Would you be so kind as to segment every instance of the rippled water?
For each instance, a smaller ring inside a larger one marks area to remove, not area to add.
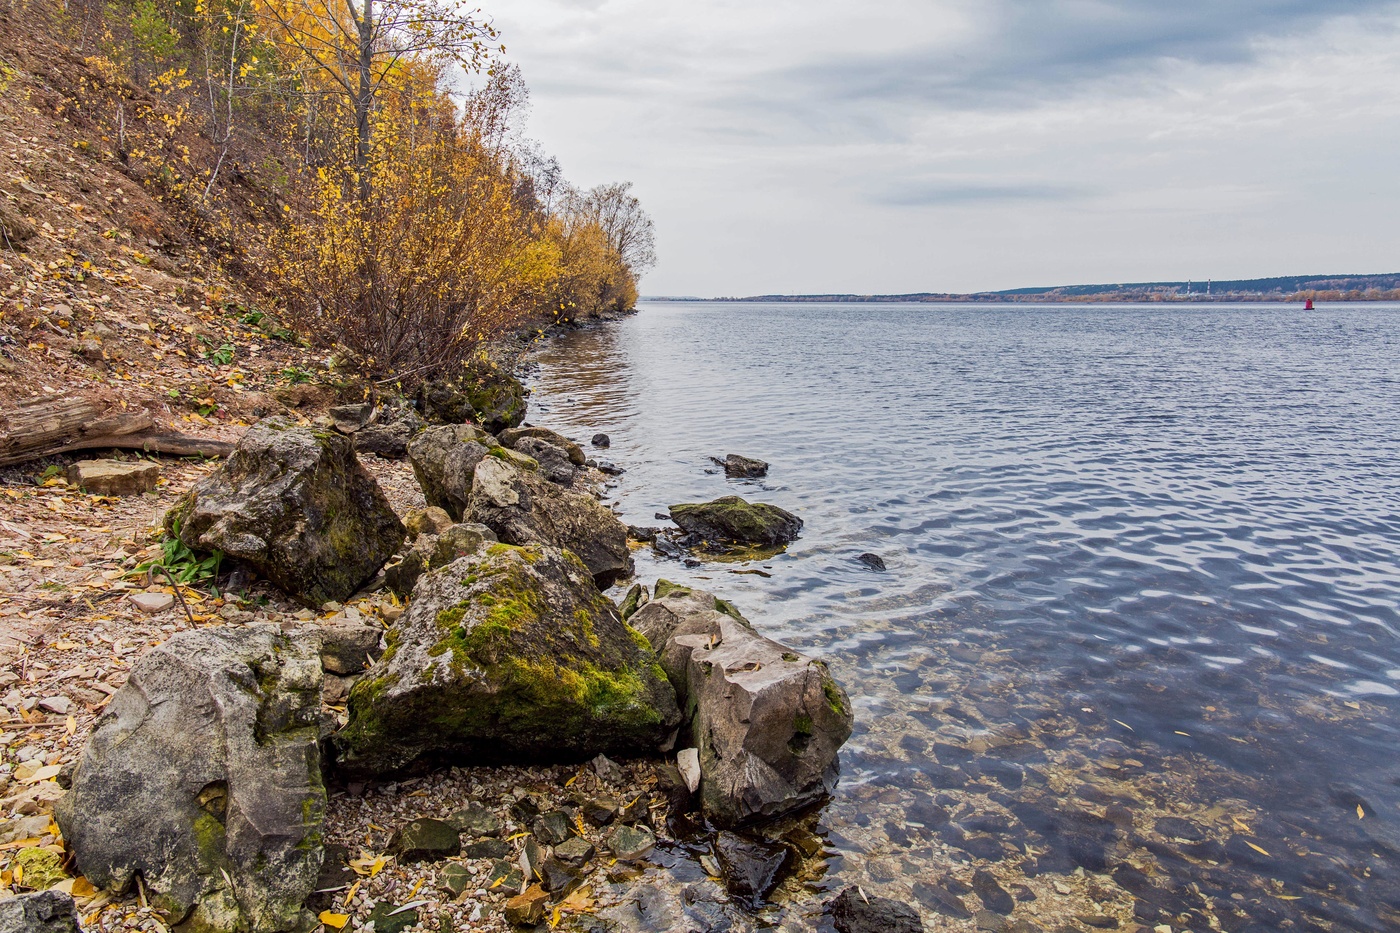
[[[585,440],[598,430],[613,438],[605,457],[628,470],[611,493],[626,522],[651,526],[670,504],[736,493],[794,510],[807,524],[789,552],[757,565],[691,567],[639,554],[639,578],[692,581],[738,603],[767,633],[829,658],[856,703],[858,729],[844,752],[842,789],[822,818],[835,855],[822,888],[854,880],[933,910],[926,917],[970,930],[932,909],[926,883],[992,865],[1032,918],[1081,913],[1134,911],[1141,922],[1195,930],[1400,930],[1400,409],[1400,306],[1366,305],[1310,311],[1268,306],[1153,307],[654,304],[625,322],[559,337],[540,354],[530,419]],[[767,480],[730,481],[707,459],[734,451],[772,463]],[[873,574],[853,559],[867,550],[883,556],[889,572]]]

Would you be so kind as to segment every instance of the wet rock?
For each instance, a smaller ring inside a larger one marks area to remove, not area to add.
[[[410,511],[405,517],[404,522],[408,537],[410,541],[415,541],[423,534],[436,536],[441,534],[454,524],[453,519],[442,507],[430,506],[425,509]]]
[[[343,676],[361,673],[383,654],[380,644],[383,633],[378,627],[351,620],[344,616],[338,616],[326,623],[315,627],[312,632],[320,646],[321,663],[324,670],[334,674]]]
[[[532,827],[532,832],[544,845],[553,846],[557,845],[574,835],[569,816],[561,811],[551,811],[540,816],[534,823]]]
[[[365,426],[353,434],[353,443],[357,453],[361,455],[372,454],[383,459],[400,460],[407,456],[409,443],[425,426],[424,420],[411,410],[404,409],[381,415],[380,421]]]
[[[594,857],[596,849],[587,840],[577,836],[572,836],[554,847],[554,857],[574,869],[582,869],[585,864]]]
[[[293,597],[312,607],[349,598],[385,564],[403,542],[405,530],[376,482],[358,463],[348,440],[339,434],[297,427],[277,419],[265,419],[248,430],[229,459],[216,471],[201,481],[166,514],[165,525],[191,549],[204,552],[216,550],[249,565]]]
[[[1164,817],[1156,820],[1154,827],[1156,832],[1164,837],[1189,842],[1201,842],[1207,838],[1206,833],[1197,825],[1187,820],[1173,817]]]
[[[626,472],[623,468],[609,461],[598,461],[595,468],[600,472],[606,475],[613,476],[621,476]]]
[[[382,901],[375,906],[366,917],[366,926],[373,924],[374,933],[403,933],[418,922],[419,916],[418,908],[410,907],[406,909],[390,901]]]
[[[81,933],[75,903],[70,895],[55,891],[41,891],[0,900],[0,933]]]
[[[389,650],[351,691],[348,724],[336,737],[343,767],[355,774],[388,774],[418,763],[550,760],[580,760],[602,752],[639,753],[655,750],[680,720],[672,689],[655,667],[651,653],[622,622],[613,604],[597,590],[585,566],[570,553],[553,548],[521,548],[494,544],[479,558],[464,558],[419,580],[413,601],[394,629]]]
[[[1075,918],[1081,923],[1095,929],[1118,929],[1120,926],[1120,921],[1116,918],[1103,915],[1089,915],[1079,915]]]
[[[507,921],[514,925],[524,927],[534,927],[543,921],[550,896],[541,884],[533,884],[525,892],[510,899],[506,902],[504,910]]]
[[[513,449],[517,452],[531,458],[536,462],[538,471],[547,480],[558,485],[569,486],[573,484],[578,474],[578,469],[570,460],[566,450],[541,438],[526,437],[517,441]]]
[[[521,446],[522,441],[530,440],[541,441],[565,452],[568,461],[572,466],[581,467],[585,465],[586,455],[580,446],[567,438],[547,428],[535,427],[519,427],[502,430],[498,436],[499,444],[539,459],[530,449]]]
[[[651,527],[641,527],[633,525],[627,525],[629,539],[646,543],[654,543],[661,532],[661,528]]]
[[[848,698],[821,662],[758,635],[733,607],[709,594],[660,581],[653,600],[631,617],[631,622],[660,652],[661,664],[689,714],[690,733],[697,742],[701,777],[700,793],[705,814],[718,826],[731,827],[791,813],[825,799],[836,786],[839,749],[852,732],[853,716]]]
[[[462,849],[457,828],[445,821],[427,818],[420,818],[400,827],[389,840],[388,851],[402,863],[438,861],[459,855]]]
[[[605,845],[615,858],[624,861],[629,861],[643,858],[654,848],[656,841],[654,834],[648,828],[625,825],[619,825],[607,834]]]
[[[750,503],[738,496],[728,496],[705,503],[678,504],[670,506],[671,518],[687,535],[711,548],[726,549],[738,546],[773,547],[785,545],[796,539],[803,524],[801,519],[778,507],[762,503]]]
[[[714,849],[720,865],[725,885],[731,896],[757,910],[777,885],[792,853],[784,846],[760,842],[723,830],[716,838]]]
[[[450,815],[447,821],[460,832],[475,837],[497,837],[504,831],[503,823],[493,812],[478,804],[472,803]]]
[[[604,588],[632,573],[633,565],[627,545],[626,526],[611,512],[591,496],[570,492],[534,474],[515,468],[496,458],[488,458],[478,466],[468,509],[469,520],[479,522],[491,528],[503,543],[517,545],[544,545],[570,550],[581,559],[600,587]]]
[[[728,454],[723,460],[712,457],[712,461],[723,468],[727,477],[732,478],[760,478],[767,475],[769,467],[767,462],[734,454]]]
[[[883,572],[887,569],[884,560],[878,555],[869,552],[858,555],[855,559],[868,569],[878,572]]]
[[[609,435],[602,433],[598,433],[592,436],[591,443],[592,445],[599,448],[609,448],[611,443]]]
[[[76,867],[92,884],[116,893],[130,890],[139,872],[148,895],[171,914],[189,915],[193,929],[245,929],[259,933],[291,929],[314,886],[322,863],[321,826],[326,806],[318,743],[322,666],[315,646],[293,641],[271,624],[182,631],[142,656],[112,699],[82,753],[72,777],[72,789],[57,805],[57,818]]]
[[[465,513],[473,484],[475,471],[495,443],[494,438],[474,426],[462,424],[449,424],[425,429],[408,444],[407,452],[416,478],[428,504],[442,509],[459,522]]]
[[[1015,910],[1015,899],[997,881],[993,875],[985,869],[979,869],[973,874],[972,885],[973,889],[986,908],[1002,915],[1009,915]]]
[[[988,909],[981,909],[974,915],[975,929],[981,933],[1007,933],[1009,926],[1007,919],[998,913]]]
[[[66,476],[68,483],[95,495],[110,496],[131,496],[154,490],[161,475],[160,464],[149,461],[86,460],[69,465]]]
[[[971,919],[973,915],[959,896],[940,884],[920,881],[914,883],[912,890],[915,899],[926,908],[957,919]]]
[[[848,887],[826,906],[839,933],[923,933],[922,921],[916,910],[902,902],[869,894],[856,887]]]

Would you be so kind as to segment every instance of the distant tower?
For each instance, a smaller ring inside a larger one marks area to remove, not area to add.
[[[1188,280],[1186,291],[1186,295],[1189,296],[1192,294],[1192,289],[1193,285],[1192,281]]]
[[[1212,280],[1208,279],[1207,291],[1206,294],[1208,298],[1211,294]]]

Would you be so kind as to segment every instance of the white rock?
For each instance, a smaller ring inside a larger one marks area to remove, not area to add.
[[[50,712],[61,715],[66,715],[71,709],[71,702],[66,696],[56,696],[42,699],[39,704],[39,707]]]
[[[701,776],[698,748],[688,748],[679,752],[677,758],[678,768],[690,793],[695,793],[700,786]]]
[[[155,614],[165,611],[173,605],[175,600],[173,595],[164,593],[137,593],[128,597],[131,603],[144,612],[150,614]]]

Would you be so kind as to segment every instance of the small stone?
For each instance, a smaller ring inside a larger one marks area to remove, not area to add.
[[[524,882],[524,876],[519,866],[504,860],[494,862],[485,882],[486,889],[494,889],[499,881],[501,889],[519,892]]]
[[[609,797],[592,798],[585,802],[581,808],[584,819],[594,826],[603,826],[612,822],[616,817],[620,808],[619,801]]]
[[[983,909],[976,912],[975,919],[976,929],[982,933],[1007,933],[1008,923],[1004,917],[994,911]]]
[[[610,437],[604,433],[597,433],[592,437],[591,442],[593,446],[601,448],[610,448]]]
[[[43,710],[60,715],[67,715],[70,711],[72,704],[68,698],[63,696],[56,696],[41,699],[38,705]]]
[[[626,774],[624,770],[609,758],[600,754],[593,759],[591,763],[596,775],[605,782],[617,784],[626,781]]]
[[[128,597],[129,601],[142,612],[153,615],[168,610],[174,605],[175,599],[173,595],[165,593],[138,593]]]
[[[1120,925],[1119,919],[1113,917],[1100,915],[1079,915],[1076,919],[1087,926],[1098,929],[1117,929]]]
[[[517,926],[534,926],[539,924],[544,918],[549,896],[541,884],[534,884],[523,893],[508,900],[505,905],[505,914],[507,921]],[[376,933],[380,932],[376,927]]]
[[[543,844],[551,846],[558,845],[575,834],[568,815],[560,811],[552,811],[541,816],[534,823],[532,828],[535,835]]]
[[[461,851],[459,835],[455,827],[441,820],[426,818],[420,818],[400,828],[391,839],[387,849],[403,863],[422,861],[436,861],[459,855]]]
[[[640,859],[647,855],[655,846],[656,838],[646,827],[635,827],[627,825],[618,825],[606,837],[605,844],[610,852],[619,860],[628,861]]]
[[[440,876],[440,881],[444,889],[454,897],[460,897],[474,882],[474,877],[469,869],[463,864],[454,862],[447,865],[443,870]]]
[[[923,933],[922,921],[915,909],[899,901],[867,894],[857,887],[849,887],[829,903],[827,908],[839,933]]]
[[[583,838],[575,836],[554,847],[554,856],[567,865],[576,869],[580,869],[590,860],[594,857],[596,851],[593,845]]]
[[[701,772],[699,760],[699,750],[695,748],[687,748],[678,753],[677,760],[677,766],[688,791],[693,794],[699,789],[701,778]]]
[[[70,484],[84,489],[91,494],[109,496],[124,496],[137,495],[155,489],[161,473],[159,464],[148,461],[129,462],[103,460],[99,461],[81,461],[70,466],[67,472],[67,479]]]
[[[924,907],[957,919],[971,919],[973,915],[959,896],[945,886],[934,883],[919,881],[913,885],[913,895]]]
[[[541,868],[541,882],[546,889],[558,899],[570,893],[581,883],[582,879],[577,870],[556,857],[547,858]]]
[[[735,454],[728,454],[725,459],[710,458],[717,464],[724,468],[726,476],[730,478],[760,478],[766,476],[770,465],[764,461]]]
[[[8,896],[0,902],[0,933],[81,933],[74,901],[70,895],[56,891],[47,890],[16,896]]]
[[[366,919],[367,923],[372,923],[375,933],[401,933],[418,922],[418,911],[416,907],[400,911],[399,905],[386,901],[378,904],[370,911]]]
[[[450,815],[447,821],[453,825],[461,832],[476,837],[492,837],[501,835],[503,828],[501,821],[495,814],[478,804],[472,803]]]
[[[778,882],[783,869],[787,866],[791,853],[786,847],[752,840],[727,831],[718,833],[715,843],[715,853],[718,857],[726,887],[730,894],[755,909],[761,906]]]
[[[45,890],[63,881],[68,877],[62,868],[63,858],[59,853],[47,848],[30,847],[19,850],[11,861],[12,870],[16,867],[23,868],[23,885],[36,890]]]
[[[435,506],[431,506],[421,510],[411,510],[405,518],[405,524],[410,542],[416,539],[422,534],[439,535],[454,523],[450,515],[442,508]]]
[[[474,859],[501,859],[509,855],[510,847],[505,841],[497,838],[487,838],[468,843],[462,851],[466,857]]]
[[[972,881],[972,887],[986,908],[1002,915],[1009,915],[1015,910],[1015,900],[996,880],[992,874],[985,869],[978,869],[974,874]]]
[[[884,560],[878,555],[866,552],[859,555],[854,559],[869,569],[878,572],[883,572],[887,569]]]

